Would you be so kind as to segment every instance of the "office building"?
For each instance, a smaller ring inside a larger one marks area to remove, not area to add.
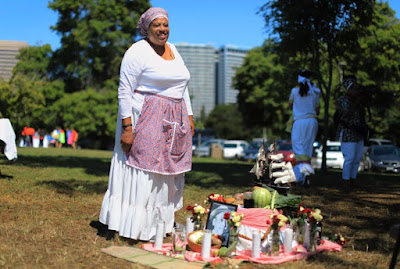
[[[183,59],[190,73],[191,77],[189,84],[189,89],[194,117],[196,119],[200,119],[202,115],[206,116],[214,109],[216,102],[216,85],[217,77],[216,79],[217,50],[211,45],[210,45],[180,43],[175,45]]]
[[[28,43],[19,41],[8,41],[0,40],[0,78],[5,79],[3,80],[8,81],[10,79],[12,75],[12,71],[18,60],[16,59],[16,55],[19,54],[19,50],[22,48],[29,47]]]
[[[248,51],[248,50],[237,48],[233,46],[225,46],[220,49],[218,54],[219,58],[218,69],[218,76],[217,99],[217,104],[228,104],[237,103],[237,96],[239,91],[233,88],[232,83],[233,78],[236,72],[237,68],[241,66]]]

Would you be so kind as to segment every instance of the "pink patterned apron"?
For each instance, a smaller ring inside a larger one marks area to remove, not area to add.
[[[133,131],[134,137],[131,149],[128,153],[126,163],[131,166],[144,171],[167,175],[171,175],[180,174],[191,170],[192,160],[192,135],[186,105],[183,99],[177,99],[154,94],[140,93],[145,94],[145,98],[141,113]]]

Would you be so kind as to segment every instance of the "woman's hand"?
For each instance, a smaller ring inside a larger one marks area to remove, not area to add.
[[[191,129],[192,134],[192,138],[194,136],[195,132],[195,127],[193,119],[193,115],[189,115],[189,121]]]
[[[120,143],[122,148],[125,153],[128,153],[131,148],[133,141],[133,136],[132,127],[126,127],[122,129],[124,130],[123,131],[121,137]]]
[[[128,118],[122,119],[121,123],[122,125],[122,130],[121,141],[120,139],[121,146],[124,152],[127,153],[131,148],[133,141],[132,122],[130,117]]]

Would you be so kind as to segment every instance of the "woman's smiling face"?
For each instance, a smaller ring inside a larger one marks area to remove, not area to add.
[[[155,45],[163,46],[167,42],[169,35],[169,28],[168,19],[167,19],[163,17],[159,17],[159,18],[154,19],[151,23],[147,31],[149,41]]]

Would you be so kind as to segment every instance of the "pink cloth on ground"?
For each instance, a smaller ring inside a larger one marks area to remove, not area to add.
[[[333,242],[326,240],[321,240],[321,245],[318,246],[316,251],[312,252],[307,252],[305,248],[301,244],[294,247],[292,252],[286,253],[282,253],[278,256],[269,256],[261,252],[259,258],[255,258],[251,257],[251,250],[236,251],[235,259],[243,260],[263,264],[279,264],[290,261],[294,261],[305,258],[312,255],[325,251],[330,252],[337,251],[341,251],[342,246]],[[186,260],[193,262],[194,261],[201,261],[217,263],[222,263],[223,259],[219,257],[212,257],[204,259],[201,257],[201,253],[197,252],[190,251],[186,251],[184,256]],[[153,243],[143,244],[142,248],[149,251],[161,253],[160,252],[168,253],[172,248],[172,243],[167,243],[163,244],[161,250],[155,249]]]
[[[203,259],[201,256],[201,253],[197,252],[187,251],[185,253],[185,259],[192,262],[195,261],[201,261],[217,263],[222,263],[223,261],[223,259],[217,256],[218,257],[212,257]]]
[[[266,230],[269,226],[267,222],[271,215],[278,212],[277,210],[274,211],[270,209],[258,208],[238,208],[237,212],[239,213],[237,214],[244,214],[244,217],[241,222],[243,226],[244,225],[258,229],[262,230]]]
[[[330,252],[337,251],[341,251],[342,247],[340,245],[327,240],[321,240],[321,245],[318,246],[316,251],[312,252],[307,252],[305,248],[301,245],[296,246],[292,252],[282,253],[278,256],[269,256],[261,252],[259,258],[255,258],[251,257],[251,250],[236,251],[237,256],[235,256],[235,259],[239,259],[253,262],[263,264],[279,264],[290,261],[294,261],[305,258],[312,255],[325,251]]]
[[[143,244],[142,247],[145,250],[153,252],[168,252],[172,250],[173,244],[171,243],[163,243],[161,249],[157,249],[154,247],[154,243],[146,243],[148,244]]]

